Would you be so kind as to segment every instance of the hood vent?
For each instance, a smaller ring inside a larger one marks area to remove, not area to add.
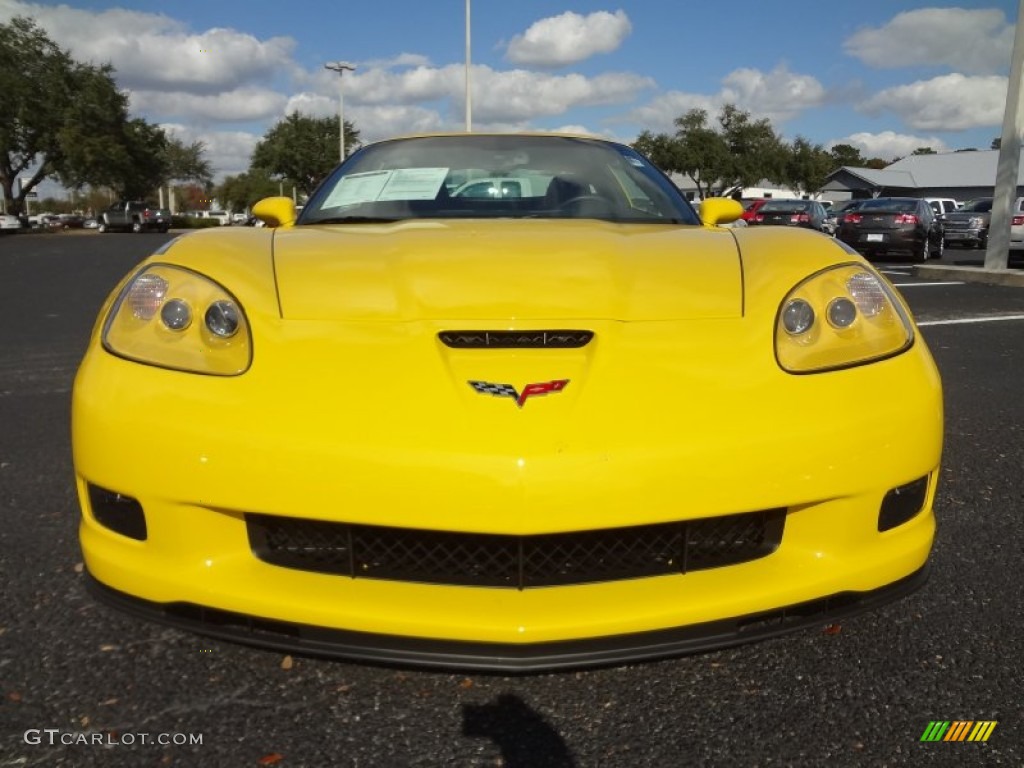
[[[595,335],[591,330],[540,330],[518,331],[484,331],[464,330],[462,331],[443,331],[438,334],[439,338],[446,346],[459,349],[486,348],[503,349],[514,348],[580,348],[586,346]]]

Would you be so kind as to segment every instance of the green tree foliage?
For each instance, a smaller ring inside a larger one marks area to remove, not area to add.
[[[938,153],[932,148],[930,147],[918,147],[910,154],[915,155],[933,155]]]
[[[778,183],[784,178],[786,165],[786,147],[766,119],[752,120],[749,114],[727,103],[721,110],[717,127],[710,125],[707,110],[693,108],[675,120],[676,133],[654,135],[645,130],[632,145],[665,172],[684,174],[695,184],[703,197],[712,196],[716,190],[736,186],[754,186],[767,179]]]
[[[294,113],[274,125],[257,145],[253,153],[250,170],[262,171],[274,178],[294,183],[305,195],[309,196],[337,164],[339,149],[338,118],[317,118]],[[347,153],[359,145],[359,132],[350,121],[345,120],[345,143]]]
[[[209,185],[213,179],[212,170],[209,162],[204,156],[206,148],[204,142],[198,141],[188,145],[177,139],[168,137],[163,153],[166,170],[165,182],[176,182],[193,181]]]
[[[128,119],[127,97],[117,89],[110,66],[96,67],[78,62],[46,36],[30,18],[16,17],[0,27],[0,186],[15,212],[24,211],[25,197],[45,178],[58,179],[75,190],[86,184],[108,185],[121,190],[138,187],[142,177],[154,175],[143,155],[140,141],[157,139],[159,129]],[[14,186],[17,178],[24,179],[16,195]]]
[[[0,186],[15,212],[24,211],[24,199],[44,178],[56,179],[74,191],[86,186],[107,187],[126,197],[146,197],[169,176],[169,162],[165,154],[170,144],[162,130],[139,119],[130,119],[127,109],[127,98],[116,86],[110,65],[96,66],[76,62],[30,19],[17,17],[0,27]],[[15,195],[15,180],[23,179],[19,192]]]
[[[828,176],[836,168],[834,156],[819,144],[814,144],[805,138],[798,136],[793,142],[785,156],[783,182],[797,193],[814,193],[823,186]]]
[[[842,167],[864,167],[866,160],[859,149],[849,144],[837,144],[832,147],[831,152],[834,166],[833,170]]]
[[[731,104],[725,104],[718,120],[722,128],[722,135],[728,150],[727,176],[721,180],[728,185],[756,186],[763,180],[783,183],[786,174],[787,152],[786,145],[776,133],[768,119],[752,120],[750,114]]]
[[[240,175],[227,177],[218,188],[217,193],[218,198],[231,210],[245,210],[250,209],[254,203],[263,198],[280,194],[280,183],[270,178],[268,172],[257,169],[252,169]]]

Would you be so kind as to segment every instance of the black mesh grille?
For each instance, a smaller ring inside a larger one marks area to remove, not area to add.
[[[763,557],[776,550],[781,540],[786,510],[772,510],[696,520],[622,528],[527,536],[462,533],[326,522],[255,514],[246,515],[251,549],[261,560],[282,567],[354,577],[428,583],[518,588],[610,581],[680,573],[736,564]]]
[[[463,331],[445,331],[438,334],[439,339],[447,346],[454,348],[579,348],[585,346],[592,340],[594,332],[585,330],[546,330],[524,331],[482,331],[467,330]]]

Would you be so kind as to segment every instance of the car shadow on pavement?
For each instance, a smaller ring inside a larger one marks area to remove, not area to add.
[[[488,738],[500,748],[503,768],[573,768],[576,764],[571,753],[561,736],[542,716],[513,694],[498,695],[496,702],[479,705],[464,705],[462,732],[464,736]]]

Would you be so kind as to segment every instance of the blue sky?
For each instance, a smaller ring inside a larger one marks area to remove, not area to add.
[[[851,143],[869,157],[891,159],[927,145],[944,152],[973,146],[985,150],[1000,133],[1017,8],[1011,0],[950,3],[895,0],[818,3],[703,3],[661,0],[627,3],[472,0],[473,126],[476,130],[569,129],[631,142],[641,130],[672,131],[672,119],[697,106],[714,116],[727,101],[771,122],[786,140],[800,135],[820,144]],[[245,170],[252,147],[271,126],[293,110],[320,116],[337,114],[339,76],[323,69],[324,62],[343,59],[358,66],[344,76],[345,116],[356,123],[365,142],[404,133],[464,128],[465,0],[259,3],[228,0],[165,2],[82,0],[54,3],[0,0],[0,22],[17,15],[31,17],[78,60],[113,63],[119,85],[130,94],[131,110],[186,141],[203,140],[218,177]]]

